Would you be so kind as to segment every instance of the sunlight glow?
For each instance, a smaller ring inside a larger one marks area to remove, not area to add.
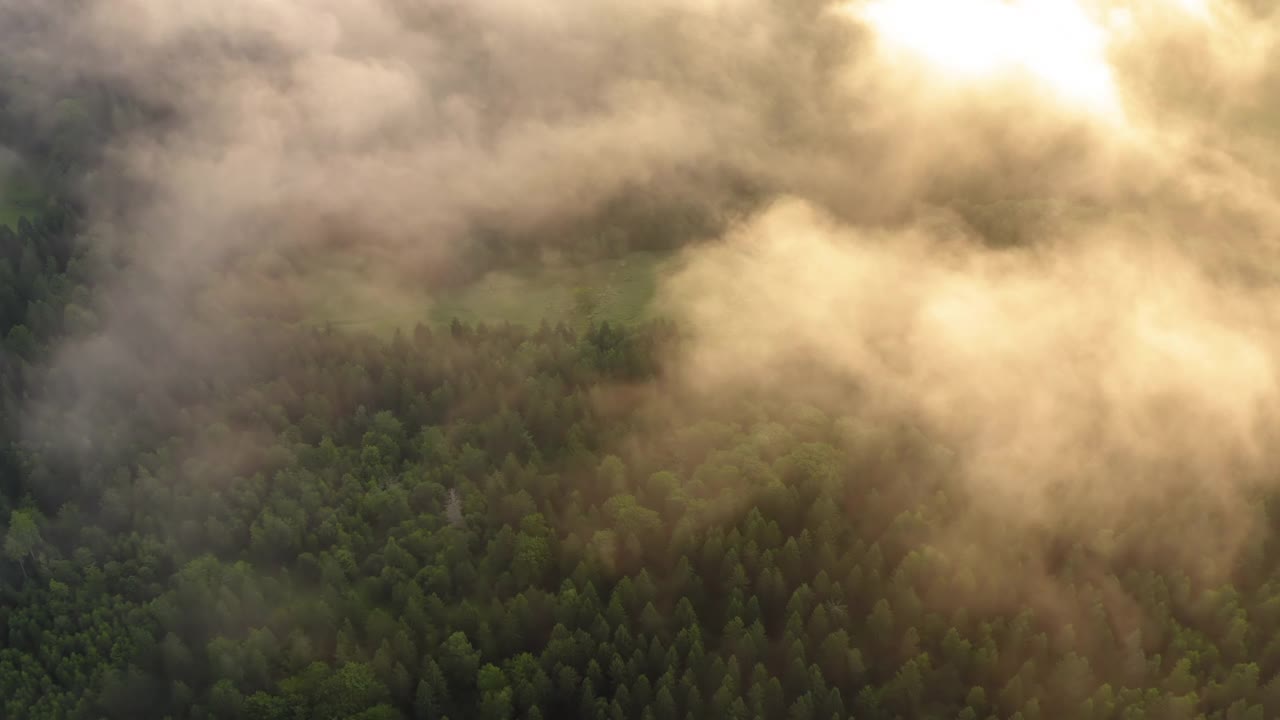
[[[1173,0],[1175,4],[1179,5],[1182,10],[1192,16],[1203,20],[1209,18],[1210,14],[1210,10],[1208,6],[1207,0]]]
[[[1024,73],[1065,101],[1099,113],[1113,113],[1118,107],[1116,88],[1107,57],[1107,31],[1076,2],[1066,0],[873,0],[848,8],[852,14],[870,26],[887,46],[920,58],[944,75],[963,80],[979,80],[1013,72]]]

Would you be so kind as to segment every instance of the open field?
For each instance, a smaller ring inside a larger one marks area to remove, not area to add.
[[[591,318],[616,323],[633,323],[647,318],[658,276],[671,261],[671,257],[649,253],[633,253],[623,257],[579,266],[536,266],[513,272],[493,272],[468,285],[433,293],[426,287],[419,292],[374,286],[360,267],[330,267],[317,272],[307,292],[310,322],[386,334],[397,328],[408,329],[420,321],[443,326],[455,318],[468,323],[509,323],[534,326],[545,320],[551,323],[581,321],[585,316],[579,301],[589,299]]]
[[[0,224],[16,229],[20,219],[25,217],[32,221],[39,216],[44,199],[42,193],[35,186],[14,179],[0,181]]]

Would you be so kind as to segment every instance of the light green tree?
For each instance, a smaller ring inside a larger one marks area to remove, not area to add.
[[[35,552],[42,542],[34,512],[27,510],[15,510],[10,514],[9,527],[4,542],[4,552],[6,557],[19,563],[25,578],[26,574],[24,560],[29,557],[34,562],[38,559]]]

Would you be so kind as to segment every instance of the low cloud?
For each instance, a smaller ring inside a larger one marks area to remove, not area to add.
[[[83,425],[91,428],[94,389],[120,389],[122,367],[146,368],[132,382],[153,383],[253,349],[226,342],[226,317],[199,311],[211,296],[232,307],[272,307],[301,294],[261,264],[306,274],[306,261],[337,249],[369,261],[359,282],[381,289],[433,267],[444,280],[482,231],[535,247],[588,232],[619,199],[696,208],[728,230],[721,240],[695,246],[661,291],[665,311],[689,327],[694,343],[670,362],[673,373],[711,391],[740,382],[779,387],[853,380],[870,399],[867,412],[915,417],[954,449],[966,488],[1025,523],[1104,526],[1189,489],[1214,504],[1223,553],[1244,541],[1247,494],[1272,472],[1278,339],[1275,320],[1277,131],[1275,14],[1252,2],[965,0],[936,16],[912,0],[628,2],[371,2],[93,0],[39,3],[0,0],[0,58],[31,89],[22,104],[92,85],[137,107],[146,120],[115,128],[85,189],[94,241],[125,246],[135,261],[102,280],[102,331],[58,354],[59,371],[76,378]],[[738,215],[743,194],[757,202],[745,218]]]

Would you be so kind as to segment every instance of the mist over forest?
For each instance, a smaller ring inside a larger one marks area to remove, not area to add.
[[[1280,6],[1269,0],[644,0],[0,0],[0,717],[41,719],[682,720],[1266,720],[1280,713]]]

